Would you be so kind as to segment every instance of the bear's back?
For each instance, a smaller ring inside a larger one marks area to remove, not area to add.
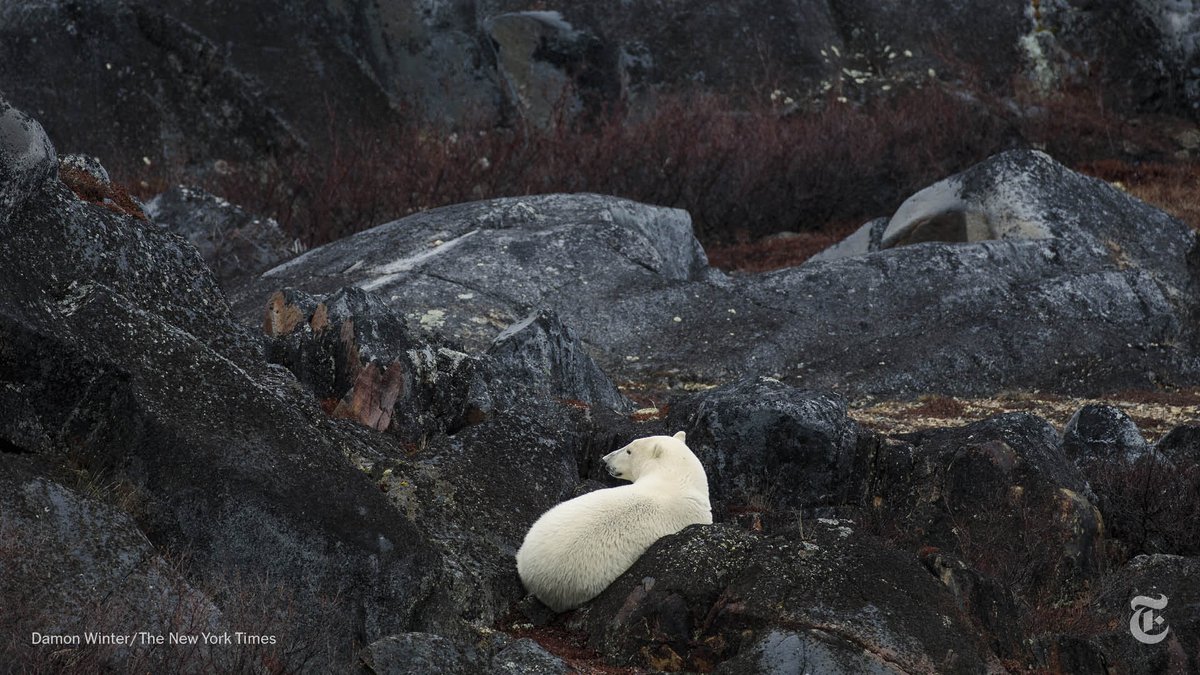
[[[637,485],[628,485],[591,492],[553,507],[533,524],[517,554],[518,572],[526,588],[555,611],[563,611],[577,606],[596,596],[635,562],[654,541],[679,529],[677,509],[670,509],[661,496],[639,489]]]

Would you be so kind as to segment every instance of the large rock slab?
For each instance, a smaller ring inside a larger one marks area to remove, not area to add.
[[[264,273],[258,280],[233,294],[242,315],[256,319],[262,314],[264,297],[277,288],[292,287],[319,295],[350,284],[381,295],[413,323],[430,331],[449,334],[481,351],[503,330],[541,306],[555,309],[568,325],[594,327],[596,315],[606,315],[605,306],[629,290],[691,280],[707,273],[707,261],[684,212],[595,195],[547,195],[468,203],[432,210],[377,227],[311,251]],[[582,331],[585,342],[595,342],[590,331]],[[612,325],[608,331],[624,330],[626,326]]]
[[[804,667],[831,673],[878,672],[989,672],[999,665],[962,617],[951,594],[909,554],[899,552],[860,532],[849,520],[806,526],[803,538],[795,531],[774,536],[758,536],[723,525],[693,526],[660,540],[574,620],[588,632],[590,643],[614,663],[662,670],[715,671],[725,673],[796,672]]]
[[[378,292],[419,326],[449,334],[479,352],[503,329],[535,309],[552,308],[576,332],[609,376],[653,384],[720,383],[748,374],[772,375],[788,383],[854,395],[904,396],[934,392],[978,395],[1016,388],[1084,393],[1200,382],[1200,358],[1196,351],[1197,236],[1184,224],[1100,181],[1071,172],[1040,152],[1019,151],[1001,154],[949,180],[935,191],[947,199],[921,199],[901,209],[888,227],[896,244],[963,226],[964,236],[824,260],[766,274],[729,277],[708,267],[685,213],[594,195],[548,195],[463,204],[418,214],[335,242],[275,268],[235,292],[235,305],[246,320],[257,322],[267,295],[286,286],[320,294],[348,284]]]

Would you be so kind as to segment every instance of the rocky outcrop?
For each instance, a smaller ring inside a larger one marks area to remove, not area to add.
[[[701,11],[667,2],[630,2],[616,12],[590,2],[566,1],[549,6],[528,0],[489,0],[473,4],[358,1],[332,5],[302,0],[268,0],[251,8],[187,2],[166,6],[137,0],[69,2],[58,0],[10,6],[0,12],[0,87],[20,106],[38,115],[64,147],[128,165],[146,158],[207,166],[220,159],[252,161],[284,148],[326,143],[329,124],[356,130],[402,119],[414,108],[437,120],[497,119],[511,106],[542,124],[556,111],[650,104],[663,92],[703,90],[737,99],[778,91],[794,108],[820,106],[833,97],[856,102],[890,96],[897,90],[937,83],[958,90],[984,89],[989,97],[1023,101],[1080,85],[1099,86],[1107,107],[1115,111],[1192,113],[1200,97],[1196,68],[1197,13],[1186,4],[1104,2],[1003,4],[974,0],[941,0],[920,5],[882,4],[857,0],[727,2]],[[51,75],[59,86],[40,86]]]
[[[1097,596],[1094,606],[1101,620],[1114,629],[1096,638],[1105,649],[1111,668],[1139,675],[1166,672],[1188,672],[1200,667],[1200,640],[1197,636],[1200,629],[1200,589],[1197,582],[1200,577],[1200,559],[1168,555],[1146,555],[1135,558],[1115,574]],[[1134,638],[1133,628],[1139,628],[1147,639],[1159,641],[1147,644]]]
[[[237,206],[200,188],[176,186],[150,199],[145,205],[146,214],[156,223],[185,238],[198,250],[223,287],[227,288],[248,276],[256,275],[292,256],[297,252],[298,243],[286,237],[273,219],[255,217]]]
[[[224,52],[226,41],[215,35],[204,35],[174,11],[147,2],[66,2],[52,1],[0,8],[0,88],[18,104],[41,119],[60,146],[130,167],[135,162],[169,160],[179,164],[210,162],[217,159],[250,159],[297,144],[297,139],[277,109],[265,104],[244,71],[231,64]],[[49,73],[57,73],[59,86],[43,87]]]
[[[384,494],[347,456],[403,451],[371,445],[379,442],[331,421],[305,400],[291,375],[266,363],[260,341],[235,322],[213,277],[193,247],[157,226],[80,200],[55,179],[32,189],[5,223],[0,258],[0,378],[6,398],[17,401],[21,420],[2,428],[17,431],[2,444],[11,453],[35,453],[53,464],[70,456],[92,472],[118,475],[140,502],[136,524],[155,548],[191,556],[190,580],[228,585],[229,580],[291,579],[294,603],[314,609],[310,619],[294,622],[295,640],[307,640],[327,629],[326,613],[315,610],[328,597],[347,615],[335,622],[360,637],[385,636],[414,622],[440,565],[436,552],[410,522],[396,516]],[[349,645],[345,644],[316,658],[323,663]]]
[[[1128,419],[1104,407],[1084,408],[1061,435],[1038,416],[1015,413],[961,426],[885,438],[854,423],[840,394],[792,385],[837,380],[848,392],[977,389],[1042,382],[1070,339],[1108,360],[1145,348],[1141,360],[1104,361],[1104,374],[1128,387],[1150,366],[1184,382],[1190,378],[1194,238],[1171,220],[1029,153],[1001,157],[972,171],[983,183],[1015,166],[1066,186],[1074,221],[1021,181],[1050,237],[907,244],[767,275],[732,278],[710,269],[683,212],[593,195],[514,198],[426,212],[306,253],[232,289],[253,327],[240,322],[199,251],[182,236],[61,182],[50,141],[26,118],[6,108],[0,176],[12,177],[0,208],[0,567],[0,661],[38,669],[157,670],[344,669],[353,663],[382,673],[417,666],[441,672],[565,672],[583,657],[659,670],[989,672],[1006,663],[1191,667],[1185,642],[1149,658],[1117,642],[1128,592],[1168,588],[1184,609],[1175,625],[1186,636],[1192,557],[1155,555],[1117,572],[1114,596],[1104,595],[1103,561],[1144,552],[1195,555],[1196,486],[1192,426],[1147,447]],[[596,600],[573,614],[552,617],[525,596],[512,558],[530,524],[559,501],[610,484],[597,459],[635,437],[681,430],[709,468],[717,523],[664,538]],[[140,648],[50,651],[2,637],[137,624],[153,631],[251,625],[274,631],[281,648],[196,653],[163,665],[164,652]],[[699,372],[731,384],[679,387],[670,402],[634,412],[607,374],[680,384]],[[1098,592],[1085,617],[1104,619],[1089,632],[1029,634],[1062,594],[1081,603],[1087,588]],[[537,647],[538,627],[569,636]],[[102,166],[63,164],[102,182]],[[792,381],[752,376],[777,366]]]
[[[411,444],[437,432],[455,431],[466,424],[468,392],[476,366],[475,360],[448,346],[423,342],[412,335],[404,319],[394,314],[379,297],[350,286],[319,300],[293,291],[274,294],[264,320],[264,330],[270,338],[269,359],[289,369],[315,396],[323,410],[332,417],[350,419],[375,430],[392,432]]]
[[[913,533],[921,544],[962,554],[972,559],[989,558],[1012,575],[1004,581],[1032,594],[1045,584],[1080,583],[1100,569],[1104,525],[1082,475],[1064,454],[1056,432],[1044,419],[1013,412],[959,428],[933,430],[900,437],[907,443],[885,445],[874,458],[865,498],[882,517]]]
[[[580,337],[602,368],[615,377],[654,384],[717,383],[748,373],[774,376],[792,385],[841,391],[848,395],[985,394],[1009,387],[1079,393],[1200,382],[1200,356],[1195,352],[1196,235],[1183,224],[1104,183],[1076,174],[1038,152],[1020,151],[999,155],[945,182],[937,193],[958,195],[950,202],[921,199],[919,208],[903,207],[888,227],[896,244],[926,239],[946,230],[939,222],[977,222],[988,237],[896,246],[870,254],[845,256],[760,275],[729,277],[708,267],[684,213],[593,195],[556,195],[477,202],[424,212],[335,242],[271,270],[235,293],[238,310],[256,323],[268,294],[285,286],[321,294],[349,284],[377,292],[416,324],[453,336],[474,351],[483,351],[498,332],[536,308],[552,308]]]
[[[715,671],[725,673],[795,672],[805,668],[827,672],[987,672],[998,665],[974,636],[949,593],[910,556],[880,546],[848,521],[808,525],[804,537],[795,532],[773,536],[758,536],[722,525],[694,526],[659,541],[574,620],[589,633],[590,644],[618,664],[660,670]]]
[[[688,443],[707,470],[711,496],[718,510],[754,508],[761,511],[845,503],[856,498],[855,477],[861,481],[862,469],[855,466],[859,428],[847,415],[846,402],[825,392],[798,390],[766,377],[746,380],[675,401],[671,406],[667,428],[686,430]]]
[[[496,337],[486,353],[481,373],[482,377],[473,393],[473,403],[485,411],[499,407],[506,408],[530,399],[542,399],[587,406],[601,406],[611,410],[629,412],[633,404],[623,396],[587,353],[583,344],[573,330],[564,324],[553,311],[540,310],[509,326]]]
[[[12,213],[20,208],[24,200],[42,184],[57,173],[57,158],[52,144],[39,123],[0,97],[0,225],[4,225]]]

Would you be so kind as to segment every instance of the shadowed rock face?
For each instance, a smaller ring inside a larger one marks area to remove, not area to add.
[[[191,556],[192,571],[200,580],[248,578],[294,579],[301,603],[331,596],[357,608],[351,631],[363,636],[386,634],[413,620],[416,604],[427,595],[439,559],[408,521],[396,518],[381,491],[345,458],[348,451],[367,452],[362,437],[337,427],[304,402],[293,381],[265,362],[259,340],[235,323],[221,293],[194,248],[157,226],[82,202],[53,178],[30,191],[4,225],[0,264],[0,378],[6,398],[20,401],[18,431],[5,442],[19,452],[44,453],[61,461],[68,452],[95,472],[114,472],[124,477],[145,502],[137,523],[153,545]]]
[[[907,443],[886,445],[873,463],[865,492],[884,513],[895,514],[929,546],[976,555],[1013,556],[1027,564],[1024,588],[1037,589],[1047,584],[1078,583],[1100,570],[1104,525],[1085,479],[1063,452],[1056,430],[1040,418],[1020,413],[1011,413],[957,428],[932,430],[900,437]],[[1031,563],[1021,556],[1027,547],[1036,547],[1039,558]]]
[[[805,107],[836,95],[860,102],[934,80],[955,88],[974,81],[997,97],[1083,85],[1102,87],[1106,105],[1119,112],[1143,111],[1191,114],[1200,96],[1195,43],[1199,19],[1188,3],[1045,3],[1035,6],[977,0],[940,0],[924,3],[882,3],[859,0],[736,0],[703,7],[653,0],[622,3],[620,11],[589,1],[484,0],[477,2],[262,0],[251,5],[180,1],[164,5],[143,0],[43,0],[8,4],[0,12],[0,85],[15,102],[40,118],[63,148],[126,164],[150,157],[204,165],[218,159],[251,160],[288,147],[316,147],[326,143],[329,124],[357,130],[405,118],[415,108],[438,120],[499,119],[513,109],[543,123],[557,106],[598,111],[615,103],[637,106],[665,92],[703,90],[741,99],[775,86]],[[52,76],[59,86],[42,86]]]
[[[1185,225],[1099,181],[1079,176],[1037,152],[1002,153],[955,178],[956,204],[971,203],[1003,238],[964,243],[926,243],[820,261],[761,275],[727,276],[708,267],[684,213],[591,195],[553,195],[464,204],[415,215],[322,247],[272,270],[234,293],[240,314],[256,319],[269,292],[286,285],[317,293],[346,284],[380,292],[392,306],[423,327],[445,332],[479,351],[503,328],[535,308],[550,308],[575,329],[601,366],[617,377],[667,384],[690,381],[719,382],[747,373],[769,374],[791,384],[837,390],[848,395],[983,394],[1005,388],[1031,388],[1085,394],[1200,380],[1200,363],[1196,351],[1196,237]]]
[[[0,86],[29,112],[44,120],[59,145],[71,151],[97,155],[106,161],[141,162],[143,157],[168,158],[184,163],[222,158],[247,159],[295,145],[296,137],[274,109],[264,104],[244,72],[232,67],[223,51],[224,41],[205,36],[180,19],[178,12],[150,3],[105,0],[94,2],[61,2],[53,1],[4,6],[0,13]],[[69,86],[43,87],[49,72],[72,80]]]
[[[1108,580],[1097,596],[1095,606],[1114,629],[1095,638],[1104,648],[1108,662],[1122,671],[1142,675],[1165,672],[1191,672],[1200,666],[1200,609],[1200,558],[1160,554],[1138,556]],[[1164,618],[1162,623],[1151,622],[1145,633],[1156,638],[1166,630],[1161,642],[1150,645],[1135,640],[1131,632],[1132,618],[1137,608],[1150,609],[1142,600],[1134,607],[1133,601],[1140,596],[1158,601],[1166,600],[1166,605],[1153,612],[1155,618]]]
[[[293,242],[286,237],[273,219],[257,218],[225,200],[196,187],[175,186],[145,203],[146,214],[156,223],[184,237],[199,251],[222,285],[226,287],[248,276],[260,273],[293,255]]]
[[[220,622],[219,611],[212,601],[182,579],[178,569],[159,554],[127,513],[43,477],[31,456],[16,461],[6,457],[0,477],[0,526],[5,572],[0,582],[0,596],[5,598],[10,615],[6,620],[7,629],[24,629],[23,638],[34,628],[46,634],[79,634],[86,630],[127,632],[129,624],[146,625],[145,630],[166,632],[172,629],[172,616],[177,613],[187,616],[192,630],[216,630]]]

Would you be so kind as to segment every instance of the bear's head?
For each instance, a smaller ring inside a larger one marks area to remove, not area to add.
[[[639,439],[601,458],[609,473],[615,477],[635,482],[641,477],[657,471],[667,471],[677,474],[682,478],[693,476],[698,473],[697,479],[702,481],[706,490],[707,483],[704,471],[699,461],[685,443],[685,432],[681,431],[672,436],[652,436]]]

